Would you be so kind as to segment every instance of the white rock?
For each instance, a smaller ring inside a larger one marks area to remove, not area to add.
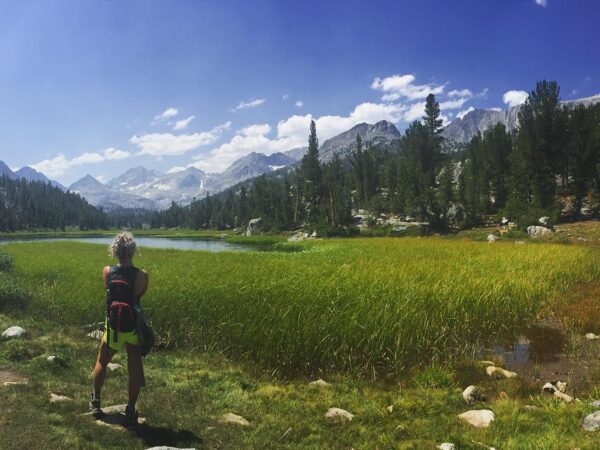
[[[597,335],[593,333],[586,333],[585,338],[589,340],[595,340],[600,339],[600,336]]]
[[[2,337],[8,339],[13,338],[17,338],[22,337],[25,333],[26,335],[26,330],[19,326],[12,326],[8,328],[2,333]]]
[[[489,234],[487,237],[487,241],[490,243],[494,243],[496,240],[496,236],[493,234]]]
[[[246,236],[250,236],[254,235],[259,232],[262,231],[263,223],[262,218],[254,218],[249,221],[248,226],[246,232]]]
[[[546,216],[542,217],[540,217],[538,221],[541,225],[548,226],[549,226],[550,222],[550,217]]]
[[[493,361],[485,360],[482,360],[478,361],[479,364],[487,366],[493,366],[495,363]]]
[[[390,406],[386,407],[386,409],[389,413],[393,413],[394,406],[392,405],[388,405]]]
[[[242,416],[231,413],[226,413],[228,414],[223,415],[220,420],[222,423],[233,424],[241,426],[246,427],[250,425],[250,422]]]
[[[548,234],[552,234],[552,230],[543,226],[534,226],[536,225],[527,227],[527,231],[528,235],[532,237],[548,235]]]
[[[52,393],[50,395],[50,402],[53,403],[69,401],[73,401],[71,400],[73,399],[67,396],[59,395]]]
[[[47,357],[47,361],[51,363],[59,362],[58,361],[58,357],[54,355],[51,355]]]
[[[323,387],[330,386],[330,383],[329,383],[322,379],[318,379],[309,383],[309,385],[314,386]]]
[[[485,396],[481,394],[476,386],[472,385],[469,386],[463,391],[462,396],[466,403],[470,405],[478,401],[484,401],[486,400]]]
[[[556,382],[552,383],[547,383],[543,386],[542,390],[544,393],[548,393],[552,394],[557,398],[567,403],[571,403],[574,399],[560,390],[566,390],[566,383],[560,382]]]
[[[503,225],[507,225],[509,222],[509,220],[505,217],[503,217],[501,221],[502,226]]]
[[[451,443],[443,443],[436,447],[440,450],[455,450],[455,445]]]
[[[583,426],[584,430],[591,432],[594,432],[600,430],[600,410],[595,412],[588,415],[584,418],[582,426]]]
[[[490,410],[482,409],[484,410],[471,410],[461,414],[457,417],[471,425],[479,428],[488,427],[492,421],[494,421],[495,417],[494,413]]]
[[[566,392],[567,384],[566,382],[556,381],[552,381],[554,382],[547,383],[542,387],[543,391],[550,393],[552,393],[557,390],[560,392]]]
[[[338,408],[334,407],[329,409],[325,415],[327,419],[333,422],[339,423],[343,423],[348,422],[353,420],[354,416],[353,414],[345,410]]]
[[[598,401],[593,401],[589,403],[590,405],[591,406],[595,408],[600,408],[600,400],[596,400]]]
[[[24,385],[28,384],[28,380],[24,379],[23,380],[13,381],[7,381],[3,382],[3,386],[23,385]]]
[[[103,331],[99,330],[95,330],[87,334],[87,336],[93,339],[100,340],[103,336]]]
[[[312,238],[316,238],[318,236],[316,230],[314,230],[311,235]]]
[[[115,363],[108,363],[108,365],[107,366],[110,371],[114,371],[119,369],[123,367],[121,364]]]
[[[566,392],[567,384],[566,382],[556,381],[555,385],[560,392]]]
[[[487,375],[491,377],[496,377],[513,378],[517,376],[517,373],[503,369],[499,367],[493,366],[487,366],[486,371]]]
[[[571,403],[573,400],[573,398],[567,394],[561,392],[557,390],[557,391],[553,392],[555,397],[560,399],[567,403]]]

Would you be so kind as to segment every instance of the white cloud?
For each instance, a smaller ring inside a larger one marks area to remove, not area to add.
[[[488,109],[490,109],[490,110],[499,112],[504,110],[502,109],[504,108],[498,107],[493,107]]]
[[[409,122],[422,119],[425,113],[425,108],[426,102],[417,102],[419,103],[414,103],[409,106],[409,108],[404,115],[403,118],[404,121]]]
[[[449,97],[463,97],[470,98],[474,95],[473,94],[469,89],[465,89],[461,90],[453,90],[448,92],[447,95]]]
[[[465,115],[474,110],[474,107],[471,106],[457,113],[456,112],[456,117],[460,119],[462,119]]]
[[[254,124],[256,125],[251,125],[244,128],[240,130],[240,134],[247,136],[255,136],[268,134],[271,130],[270,125],[266,124]]]
[[[459,98],[454,100],[450,100],[438,103],[441,110],[454,109],[461,108],[464,104],[464,103],[468,101],[468,98],[462,97],[464,98]]]
[[[266,99],[262,98],[259,99],[251,100],[247,102],[242,101],[231,111],[233,112],[244,109],[254,108],[259,106],[265,103]]]
[[[130,156],[130,153],[125,151],[120,150],[115,148],[109,148],[105,150],[104,149],[103,155],[106,160],[117,160],[124,159]]]
[[[189,151],[205,145],[209,145],[213,143],[220,137],[223,132],[231,127],[231,122],[227,122],[208,131],[198,133],[175,135],[168,133],[156,133],[141,135],[135,135],[130,138],[129,142],[137,146],[140,150],[139,155],[164,156],[182,155]]]
[[[511,90],[503,93],[503,102],[509,106],[509,107],[513,107],[524,103],[528,96],[528,93],[524,91]]]
[[[162,123],[176,116],[179,112],[176,108],[170,107],[161,113],[155,116],[151,124],[155,124]]]
[[[241,130],[228,142],[212,150],[207,154],[198,155],[193,159],[197,161],[189,165],[209,172],[221,172],[237,159],[252,152],[260,152],[269,154],[307,145],[310,121],[314,118],[310,113],[305,115],[294,115],[277,123],[276,138],[270,139],[266,135],[271,132],[271,127],[267,124],[257,124],[246,127]],[[388,104],[361,103],[347,116],[327,115],[315,119],[319,139],[321,143],[361,122],[374,123],[384,119],[393,122],[400,121],[407,109],[404,105]]]
[[[299,100],[295,102],[295,106],[300,108],[304,106],[304,104],[302,100]]]
[[[189,165],[212,173],[222,171],[237,159],[251,152],[273,153],[307,145],[310,121],[315,120],[318,136],[321,143],[328,139],[364,122],[372,124],[384,120],[394,123],[407,122],[423,119],[425,104],[424,100],[430,93],[437,95],[444,93],[445,84],[415,84],[415,75],[394,75],[386,78],[375,78],[370,88],[382,92],[382,103],[366,102],[359,104],[347,115],[326,115],[314,118],[311,114],[300,115],[296,114],[278,122],[275,137],[267,137],[273,131],[268,124],[257,124],[248,126],[238,131],[231,140],[209,151],[193,157],[194,162]],[[440,103],[440,109],[447,111],[460,108],[475,95],[468,89],[450,91],[447,101]],[[439,114],[444,125],[448,125],[450,113]],[[287,93],[282,97],[285,101],[290,97]],[[302,104],[299,99],[295,106]],[[248,104],[242,102],[239,106]],[[171,170],[181,170],[178,167]]]
[[[47,159],[32,165],[31,167],[49,177],[59,177],[63,175],[70,169],[77,166],[88,164],[100,163],[109,160],[115,160],[124,159],[130,156],[129,152],[124,151],[114,148],[108,148],[100,152],[85,152],[71,159],[67,159],[61,152],[55,157],[51,159]]]
[[[195,117],[196,116],[192,115],[188,117],[187,118],[176,121],[173,126],[173,130],[181,130],[187,128],[187,127]]]
[[[290,95],[289,94],[285,94],[282,96],[282,100],[285,101],[289,99]]]
[[[106,177],[103,175],[97,175],[93,177],[101,183],[105,183],[105,181],[107,181]]]
[[[547,0],[534,0],[536,4],[540,6],[545,7],[547,6]]]
[[[385,78],[376,77],[371,85],[372,89],[381,91],[383,93],[382,98],[383,101],[395,101],[404,98],[411,100],[416,100],[425,98],[430,94],[439,95],[444,91],[445,85],[437,85],[431,84],[417,85],[413,84],[416,78],[413,74],[400,75],[396,74]]]

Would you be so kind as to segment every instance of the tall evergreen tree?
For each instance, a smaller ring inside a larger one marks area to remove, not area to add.
[[[308,149],[301,162],[301,169],[303,176],[304,186],[303,191],[307,222],[313,225],[317,223],[321,213],[320,208],[322,189],[322,170],[319,158],[318,141],[315,122],[311,120],[309,137],[308,142]]]

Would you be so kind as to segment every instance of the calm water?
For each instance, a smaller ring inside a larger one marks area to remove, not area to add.
[[[225,241],[220,240],[200,239],[176,239],[165,237],[136,237],[135,239],[139,248],[164,248],[190,250],[202,250],[215,252],[228,251],[248,251],[250,248],[240,245],[231,244]],[[49,241],[73,241],[109,245],[112,241],[113,237],[107,236],[105,237],[79,237],[67,238],[63,237],[51,238],[29,238],[4,240],[0,239],[0,244],[16,242],[32,242],[30,243]]]

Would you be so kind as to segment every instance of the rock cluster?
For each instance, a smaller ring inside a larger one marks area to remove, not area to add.
[[[527,227],[527,232],[529,236],[534,237],[543,236],[547,235],[552,234],[552,230],[549,228],[542,226],[538,226],[535,225]]]
[[[552,381],[554,382],[546,383],[542,388],[542,392],[549,394],[551,394],[555,397],[567,403],[571,403],[573,400],[573,398],[565,393],[567,384],[563,382],[557,381]]]

